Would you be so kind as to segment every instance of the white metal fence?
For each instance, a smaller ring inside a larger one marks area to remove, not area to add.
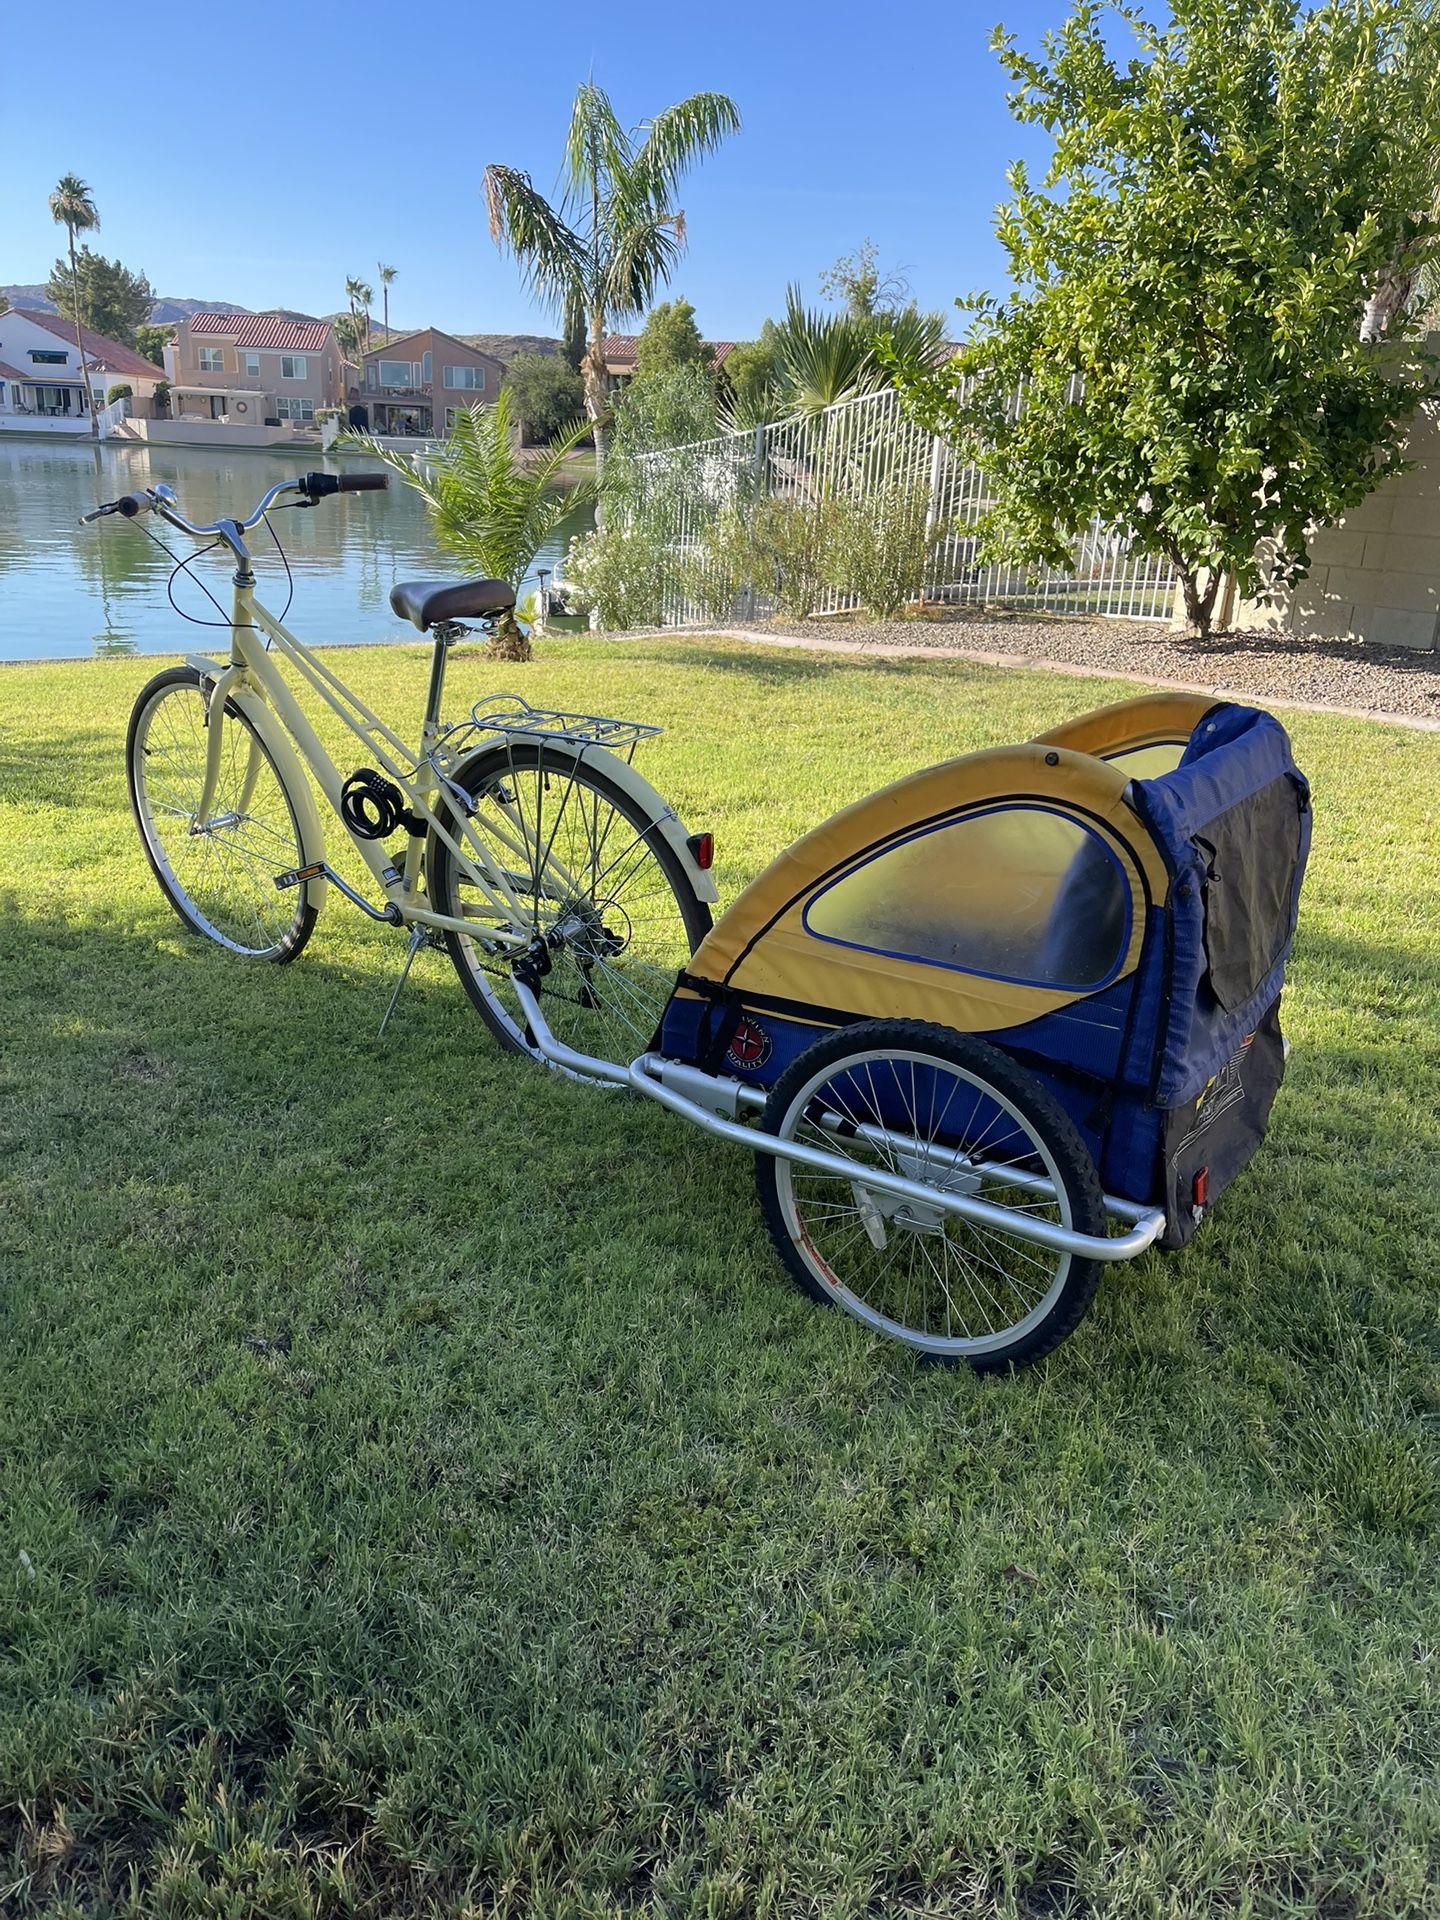
[[[927,550],[921,580],[908,599],[997,604],[1016,608],[1152,619],[1168,618],[1174,593],[1174,572],[1164,560],[1132,552],[1127,536],[1094,520],[1075,543],[1071,566],[1066,570],[984,564],[979,555],[978,523],[990,500],[983,468],[968,463],[945,441],[909,419],[892,389],[833,406],[815,417],[778,423],[644,456],[637,462],[633,496],[625,509],[665,542],[679,561],[665,596],[665,622],[677,625],[716,615],[725,592],[698,588],[706,565],[707,531],[727,509],[745,513],[754,502],[778,500],[800,506],[825,502],[863,503],[884,494],[923,503]],[[779,606],[772,582],[750,579],[737,595],[736,616],[768,618]],[[815,612],[841,611],[861,605],[859,594],[828,583],[815,596]]]

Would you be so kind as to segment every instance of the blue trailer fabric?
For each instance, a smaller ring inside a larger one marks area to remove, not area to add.
[[[1308,784],[1295,765],[1285,730],[1271,715],[1241,706],[1219,706],[1199,725],[1174,773],[1133,783],[1132,802],[1161,848],[1172,875],[1168,912],[1169,955],[1152,1098],[1163,1108],[1185,1105],[1228,1062],[1279,996],[1293,939],[1311,831]]]

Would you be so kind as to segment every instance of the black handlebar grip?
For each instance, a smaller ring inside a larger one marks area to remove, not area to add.
[[[148,494],[142,491],[129,494],[118,499],[114,504],[114,510],[126,517],[134,517],[151,509],[154,503]]]
[[[322,472],[311,472],[301,476],[299,483],[300,489],[312,500],[331,495],[340,490],[340,480],[337,476]]]
[[[346,473],[339,476],[339,491],[344,492],[378,490],[386,490],[388,486],[388,474],[380,471],[365,471],[354,473]]]

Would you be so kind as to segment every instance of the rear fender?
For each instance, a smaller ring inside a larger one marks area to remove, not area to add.
[[[649,817],[658,823],[659,829],[683,865],[698,898],[709,904],[718,904],[719,895],[712,871],[700,868],[688,843],[689,836],[685,826],[655,788],[628,761],[602,751],[602,755],[589,754],[587,760],[603,759],[605,772],[633,798]]]
[[[581,752],[551,736],[517,733],[516,740],[541,744],[549,754],[567,752],[576,760],[605,773],[655,826],[678,858],[699,900],[714,905],[720,897],[711,871],[700,868],[688,843],[687,829],[657,790],[624,759],[602,748],[589,748]],[[462,764],[467,768],[489,755],[497,756],[497,764],[503,767],[506,748],[498,745],[481,747]]]

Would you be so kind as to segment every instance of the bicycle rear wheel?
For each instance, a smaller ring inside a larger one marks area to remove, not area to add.
[[[521,744],[483,749],[456,770],[453,781],[472,797],[470,829],[521,901],[519,916],[497,914],[445,841],[432,831],[427,850],[427,890],[437,911],[474,922],[474,933],[445,932],[445,943],[467,994],[503,1046],[539,1058],[510,979],[510,957],[518,948],[495,934],[518,933],[527,945],[539,935],[548,942],[551,967],[538,989],[552,1031],[568,1047],[609,1060],[626,1062],[649,1046],[679,970],[711,927],[710,908],[697,897],[685,867],[657,824],[602,767],[551,747]]]
[[[295,805],[263,740],[237,705],[227,701],[219,778],[207,823],[197,824],[207,762],[210,688],[195,669],[183,667],[162,671],[143,688],[132,711],[127,740],[127,770],[132,808],[145,852],[162,891],[182,920],[193,930],[241,957],[286,963],[301,953],[318,916],[307,882],[283,891],[275,887],[275,875],[305,862]]]

